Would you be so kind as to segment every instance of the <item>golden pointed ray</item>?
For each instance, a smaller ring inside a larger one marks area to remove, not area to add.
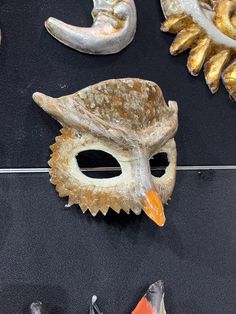
[[[197,43],[196,47],[195,47],[192,49],[191,50],[188,59],[187,66],[189,71],[193,76],[197,76],[199,73],[205,61],[211,50],[211,40],[207,37],[209,36],[204,36],[204,37],[200,39]]]
[[[230,59],[231,53],[230,49],[224,49],[213,55],[205,65],[204,70],[204,71],[206,82],[208,86],[212,93],[216,93],[218,91],[222,72],[225,66]]]
[[[186,29],[184,29],[178,33],[175,39],[170,48],[170,53],[173,55],[177,55],[190,48],[191,48],[197,38],[201,36],[202,31],[200,27],[194,24],[192,25]]]
[[[176,34],[186,27],[191,25],[194,24],[191,18],[191,17],[188,16],[184,14],[179,14],[181,15],[176,15],[172,16],[165,21],[161,26],[161,30],[164,32],[168,32],[171,33]]]
[[[223,76],[223,81],[225,86],[232,98],[236,101],[236,61],[233,63],[224,71]]]

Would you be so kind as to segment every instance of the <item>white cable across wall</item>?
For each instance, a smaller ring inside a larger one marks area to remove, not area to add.
[[[177,171],[192,171],[211,170],[236,170],[236,165],[224,165],[218,166],[220,165],[216,165],[212,166],[177,166]],[[5,174],[36,173],[47,173],[49,172],[49,168],[4,168],[0,169],[0,174]],[[114,171],[118,171],[121,169],[118,167],[100,167],[98,168],[81,168],[81,171],[86,172],[99,172]],[[164,167],[154,167],[150,168],[154,171],[157,170],[163,170],[166,168]]]

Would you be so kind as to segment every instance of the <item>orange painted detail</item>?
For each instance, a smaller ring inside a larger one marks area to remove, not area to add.
[[[151,305],[145,297],[143,297],[135,309],[131,314],[155,314],[155,313]]]
[[[144,200],[144,207],[143,209],[147,216],[152,220],[158,225],[162,227],[163,226],[164,226],[166,220],[164,212],[164,208],[161,200],[156,190],[152,189],[146,193]]]

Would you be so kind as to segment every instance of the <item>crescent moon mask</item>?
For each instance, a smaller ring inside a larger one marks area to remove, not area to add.
[[[166,19],[161,28],[162,31],[177,34],[175,39],[170,48],[170,54],[176,55],[188,49],[191,49],[187,64],[189,71],[192,75],[197,76],[204,65],[204,71],[206,82],[212,93],[216,93],[219,87],[221,76],[225,86],[232,98],[236,101],[236,8],[236,0],[201,0],[161,0],[162,8]]]
[[[79,204],[82,211],[89,210],[94,217],[100,210],[105,216],[110,207],[118,213],[123,209],[127,214],[131,210],[138,215],[143,211],[159,226],[164,226],[165,218],[163,206],[170,198],[175,184],[176,168],[176,146],[173,138],[176,132],[178,123],[177,118],[177,104],[173,100],[166,104],[159,86],[152,82],[133,78],[108,80],[86,88],[74,94],[56,99],[52,98],[40,93],[35,93],[32,98],[41,108],[61,123],[63,127],[61,131],[62,135],[56,138],[56,143],[51,146],[52,154],[49,162],[51,179],[61,197],[69,196],[68,205]],[[81,172],[77,162],[76,157],[79,153],[88,150],[99,150],[110,154],[117,160],[121,168],[121,175],[107,179],[98,179],[90,178]],[[169,164],[163,176],[155,177],[151,174],[149,161],[156,153],[166,153]]]
[[[84,53],[93,54],[99,54],[104,55],[117,53],[126,47],[133,40],[136,30],[137,19],[136,12],[136,8],[133,0],[93,0],[94,4],[94,8],[92,12],[92,16],[94,21],[92,27],[78,27],[66,24],[63,22],[51,17],[45,22],[45,26],[51,35],[64,44],[74,49]]]

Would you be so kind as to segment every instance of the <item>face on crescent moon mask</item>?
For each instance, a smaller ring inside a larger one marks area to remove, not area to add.
[[[164,285],[162,281],[157,281],[149,287],[146,293],[140,301],[135,309],[131,314],[166,314],[166,312],[164,302]],[[49,314],[44,305],[40,302],[35,302],[37,303],[32,303],[30,307],[31,314]],[[88,314],[103,314],[97,304],[97,297],[93,295],[92,299]]]
[[[236,8],[236,0],[190,0],[161,0],[162,8],[166,19],[161,28],[162,31],[177,34],[175,39],[170,48],[170,54],[176,55],[188,49],[191,49],[187,64],[189,71],[192,75],[197,76],[204,65],[204,71],[206,82],[212,93],[216,93],[219,87],[221,76],[225,86],[232,98],[236,101]]]
[[[69,196],[68,205],[79,204],[82,211],[89,210],[94,217],[100,210],[105,216],[110,207],[118,213],[123,209],[127,214],[131,210],[138,215],[143,211],[159,226],[164,226],[165,218],[163,206],[170,198],[175,184],[176,168],[176,147],[174,138],[177,128],[177,103],[171,100],[167,106],[160,88],[153,82],[130,78],[124,79],[109,80],[86,88],[74,94],[56,99],[52,98],[40,93],[35,93],[33,97],[35,102],[44,110],[61,123],[63,127],[61,131],[62,135],[56,138],[56,143],[51,146],[52,154],[49,162],[51,179],[61,197]],[[121,175],[108,179],[98,179],[90,178],[81,172],[77,162],[76,157],[79,153],[88,150],[99,150],[110,154],[117,160],[121,168]],[[149,160],[158,153],[166,153],[169,164],[162,177],[155,177],[151,174]]]
[[[133,0],[94,0],[94,7],[92,12],[92,16],[94,21],[92,27],[78,27],[66,24],[54,18],[50,17],[45,23],[48,32],[58,40],[68,46],[80,52],[91,54],[99,54],[104,55],[117,53],[123,49],[132,42],[136,31],[137,17],[135,4]]]

